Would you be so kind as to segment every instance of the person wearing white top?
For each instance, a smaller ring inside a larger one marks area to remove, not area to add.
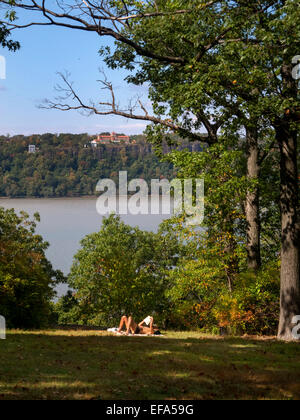
[[[118,332],[121,332],[124,326],[126,327],[126,335],[128,335],[130,331],[133,335],[138,334],[152,335],[157,334],[158,330],[158,328],[154,325],[154,321],[153,317],[149,316],[147,317],[142,321],[138,324],[133,320],[132,316],[126,317],[128,316],[123,316],[120,321]]]

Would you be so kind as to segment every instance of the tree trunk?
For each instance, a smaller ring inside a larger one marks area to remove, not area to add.
[[[261,231],[260,215],[259,200],[259,188],[258,185],[255,189],[251,189],[247,194],[245,206],[246,219],[247,223],[247,253],[248,269],[257,271],[261,266],[261,243],[260,239]],[[247,175],[249,180],[258,180],[260,175],[258,139],[257,129],[253,129],[247,128]]]
[[[237,244],[234,238],[234,233],[233,229],[229,229],[227,224],[227,230],[225,226],[225,230],[230,236],[224,250],[226,257],[226,263],[227,267],[225,269],[228,285],[229,292],[232,293],[234,289],[236,277],[239,272],[239,260],[237,256]],[[233,224],[233,220],[229,220],[229,226],[232,228]]]
[[[294,339],[292,332],[294,326],[292,321],[295,316],[300,315],[300,298],[299,243],[300,239],[299,230],[299,193],[297,159],[297,130],[295,127],[295,109],[286,109],[285,116],[275,121],[275,126],[277,141],[280,147],[281,163],[281,183],[280,200],[282,233],[281,246],[281,283],[280,306],[280,318],[279,323],[278,338],[283,340],[290,341]],[[283,94],[286,99],[294,98],[294,104],[297,104],[297,84],[292,75],[292,64],[284,64],[281,69],[282,80],[283,84]]]
[[[293,317],[300,314],[300,290],[299,267],[299,243],[300,239],[299,230],[298,199],[299,194],[298,179],[297,156],[297,131],[292,129],[289,121],[285,118],[276,129],[278,143],[280,147],[281,159],[281,212],[282,230],[281,253],[281,277],[280,316],[278,338],[283,340],[290,341],[294,339],[292,332],[293,326],[292,321]]]

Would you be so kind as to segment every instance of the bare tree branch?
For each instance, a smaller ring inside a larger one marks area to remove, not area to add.
[[[64,86],[58,85],[56,89],[62,96],[55,98],[55,101],[46,100],[44,104],[40,108],[50,109],[54,109],[62,111],[79,110],[83,111],[89,115],[99,115],[103,116],[112,115],[120,116],[129,119],[145,121],[164,126],[174,132],[178,133],[196,141],[206,141],[206,135],[199,133],[195,133],[170,119],[165,119],[150,115],[146,108],[139,99],[137,102],[140,108],[144,113],[143,115],[134,113],[136,106],[131,106],[126,109],[122,109],[117,105],[115,93],[112,84],[105,78],[101,80],[97,80],[102,84],[102,89],[108,91],[111,99],[106,101],[100,101],[97,105],[93,103],[88,104],[84,103],[73,87],[73,83],[69,81],[69,74],[58,73],[64,84]],[[69,103],[70,100],[75,101],[75,105]]]

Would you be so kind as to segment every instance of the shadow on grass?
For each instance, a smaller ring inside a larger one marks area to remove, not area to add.
[[[136,400],[161,399],[300,399],[300,353],[298,344],[238,338],[227,338],[223,339],[193,335],[179,338],[173,333],[166,337],[116,337],[101,333],[90,333],[66,331],[37,333],[12,331],[8,333],[7,340],[0,343],[0,399],[131,399]]]

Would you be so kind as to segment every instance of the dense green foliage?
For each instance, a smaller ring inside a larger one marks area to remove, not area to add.
[[[37,213],[35,216],[35,221],[30,221],[27,214],[23,213],[19,216],[12,210],[5,210],[0,207],[0,314],[5,317],[8,327],[25,328],[37,328],[49,323],[51,316],[52,307],[51,300],[55,294],[53,288],[57,283],[63,281],[63,277],[61,273],[53,270],[51,265],[44,255],[48,245],[40,236],[35,234],[36,221],[40,218]]]
[[[240,334],[267,334],[275,335],[278,323],[279,297],[280,282],[278,261],[270,262],[262,267],[258,273],[249,272],[243,263],[245,259],[242,245],[240,249],[240,256],[236,250],[237,255],[233,254],[238,261],[238,271],[234,276],[234,285],[229,291],[228,282],[228,268],[230,264],[229,257],[225,255],[223,242],[220,237],[218,242],[211,242],[209,234],[183,229],[182,234],[188,244],[189,252],[180,258],[175,268],[169,272],[169,288],[165,291],[170,303],[168,325],[174,328],[199,329],[206,332]]]
[[[174,178],[174,171],[169,163],[160,163],[156,156],[151,153],[151,146],[147,144],[142,136],[135,136],[137,144],[129,145],[103,145],[94,150],[89,143],[94,137],[83,135],[62,134],[58,135],[49,134],[30,136],[31,137],[17,136],[10,138],[0,137],[0,196],[15,197],[55,197],[95,195],[96,185],[99,179],[108,178],[118,181],[118,172],[122,170],[128,171],[128,179],[143,178],[148,181],[162,177],[170,179]],[[28,147],[31,143],[40,149],[34,154],[28,153]]]
[[[111,215],[104,221],[101,230],[84,238],[81,243],[82,249],[74,256],[74,262],[69,277],[69,283],[76,291],[75,297],[77,304],[73,301],[70,295],[59,302],[58,309],[62,314],[60,322],[65,320],[64,312],[69,313],[69,321],[75,322],[77,313],[77,321],[86,324],[101,324],[118,323],[122,315],[127,314],[141,319],[150,313],[156,312],[160,318],[167,305],[165,296],[166,280],[169,271],[176,263],[178,257],[179,245],[175,235],[167,232],[152,233],[125,225],[118,216]]]
[[[10,50],[11,51],[15,51],[19,49],[20,47],[20,45],[18,41],[14,41],[10,39],[10,32],[5,25],[1,24],[0,25],[0,46],[1,46]]]

